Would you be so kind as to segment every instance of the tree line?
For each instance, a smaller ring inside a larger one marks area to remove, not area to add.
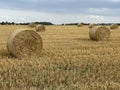
[[[27,25],[31,22],[24,23],[18,23],[5,21],[1,21],[3,22],[0,22],[1,25]],[[32,22],[32,23],[39,24],[48,25],[54,25],[50,22]]]
[[[5,21],[1,21],[3,22],[0,22],[0,25],[29,25],[27,24],[32,23],[30,22],[22,23],[18,23]],[[56,25],[51,22],[32,22],[33,23],[37,24],[50,25]],[[63,24],[58,24],[61,25],[77,25],[79,23],[65,23]],[[113,23],[98,23],[98,25],[111,25]],[[89,25],[91,23],[81,23],[84,25]],[[120,23],[115,23],[119,25],[120,25]]]

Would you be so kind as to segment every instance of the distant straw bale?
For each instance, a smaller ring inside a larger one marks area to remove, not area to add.
[[[116,24],[112,24],[110,27],[110,29],[118,29],[120,27]]]
[[[83,27],[83,23],[79,23],[78,22],[77,27]]]
[[[44,32],[46,29],[44,25],[40,24],[38,25],[36,25],[36,31],[39,32]]]
[[[35,28],[36,26],[36,24],[34,23],[29,23],[28,27],[29,26],[31,28]]]
[[[96,26],[92,28],[89,30],[89,36],[91,40],[100,41],[104,40],[108,40],[110,36],[110,32],[109,28],[108,28],[105,26]]]
[[[37,33],[31,29],[18,29],[14,31],[9,35],[7,43],[7,47],[9,52],[15,56],[19,58],[31,56],[39,56],[42,50],[43,46],[43,44],[41,36]]]
[[[92,28],[97,25],[93,23],[94,24],[88,24],[90,25],[87,27]]]

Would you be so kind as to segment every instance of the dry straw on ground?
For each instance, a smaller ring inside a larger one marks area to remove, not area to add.
[[[87,27],[92,28],[97,25],[93,23],[94,24],[88,24],[90,25]]]
[[[35,55],[36,56],[40,56],[41,50],[42,52],[43,44],[42,39],[40,35],[31,29],[19,29],[14,31],[9,35],[8,39],[7,44],[8,51],[15,56],[19,58],[25,57],[27,56],[31,56]]]
[[[35,23],[29,23],[28,27],[29,26],[31,28],[35,28],[36,27]]]
[[[40,24],[36,26],[36,31],[39,32],[44,32],[46,28],[45,27],[44,25]]]
[[[116,24],[112,24],[110,27],[110,29],[118,29],[120,27]]]
[[[105,26],[97,26],[93,27],[93,28],[89,30],[89,36],[91,40],[101,41],[102,40],[108,40],[110,36],[110,30]]]
[[[83,27],[83,23],[79,23],[78,22],[77,27]]]

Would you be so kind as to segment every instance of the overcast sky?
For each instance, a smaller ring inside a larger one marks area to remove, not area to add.
[[[120,0],[0,0],[0,22],[2,21],[19,22],[34,22],[36,21],[41,22],[46,21],[54,23],[54,24],[65,23],[83,22],[88,23],[119,23],[120,21]]]

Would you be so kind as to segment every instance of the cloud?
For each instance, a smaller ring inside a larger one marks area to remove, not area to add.
[[[9,19],[9,16],[0,16],[1,19]]]
[[[104,19],[104,16],[93,15],[89,15],[90,20],[91,19],[102,20]]]
[[[118,19],[120,15],[120,11],[119,13],[120,7],[120,0],[51,0],[53,1],[47,0],[10,0],[12,1],[6,0],[0,0],[0,15],[3,16],[9,16],[9,18],[1,17],[0,16],[0,20],[5,20],[21,22],[28,21],[49,21],[57,23],[60,22],[77,22],[81,21],[92,22],[92,19],[94,19],[94,22],[104,22],[108,21],[105,17],[113,18],[112,22],[117,22],[119,21],[115,19],[117,18]]]
[[[67,12],[67,9],[71,9],[71,11],[77,8],[80,8],[78,9],[83,8],[120,8],[120,3],[118,3],[120,2],[116,3],[111,2],[115,0],[110,1],[112,0],[108,1],[109,0],[51,0],[53,1],[45,0],[11,0],[9,3],[9,0],[3,0],[1,1],[0,2],[0,7],[5,8],[20,9],[25,10],[23,9],[30,10],[37,10],[35,11],[46,10],[47,8],[47,12],[48,11],[52,9],[66,9]]]
[[[23,22],[24,20],[25,22],[25,18],[21,17],[19,17],[18,20]]]
[[[8,16],[3,15],[3,17],[1,14],[0,19],[0,21],[6,21],[10,20],[10,17]]]
[[[110,10],[109,8],[89,8],[88,11],[91,12],[101,13],[106,12]]]
[[[108,2],[112,2],[116,3],[120,2],[120,0],[107,0]]]

